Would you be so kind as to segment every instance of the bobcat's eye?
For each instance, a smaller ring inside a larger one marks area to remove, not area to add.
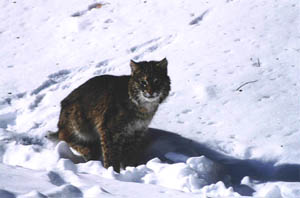
[[[140,81],[140,83],[141,87],[145,88],[147,86],[147,82],[144,80]]]

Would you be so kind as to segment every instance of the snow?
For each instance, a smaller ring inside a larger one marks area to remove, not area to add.
[[[151,0],[113,1],[79,0],[28,0],[23,2],[17,1],[0,1],[0,30],[0,197],[200,197],[300,197],[300,146],[299,142],[300,128],[299,78],[300,48],[300,1],[255,0],[251,1],[231,0],[191,1]],[[129,60],[160,60],[166,56],[169,61],[168,71],[172,82],[171,92],[166,102],[160,106],[149,131],[151,144],[145,153],[145,161],[139,167],[128,167],[119,174],[110,169],[105,169],[99,161],[85,162],[63,142],[55,143],[43,137],[50,131],[56,131],[61,101],[67,94],[93,76],[105,74],[121,75],[130,73]]]

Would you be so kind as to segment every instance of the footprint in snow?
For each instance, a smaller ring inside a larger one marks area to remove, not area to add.
[[[8,125],[13,125],[15,124],[16,116],[17,118],[17,113],[15,112],[8,112],[10,113],[5,113],[0,115],[0,128],[4,128],[4,129],[8,127]]]
[[[147,46],[151,45],[151,44],[156,42],[160,40],[161,38],[162,37],[158,37],[153,39],[152,39],[145,42],[141,44],[131,47],[129,50],[131,53],[135,52]]]
[[[61,82],[66,79],[71,72],[70,70],[61,70],[59,71],[49,75],[47,80],[45,81],[38,87],[31,92],[31,95],[36,95],[40,93],[42,91],[52,86],[53,85],[58,83]]]
[[[83,195],[82,191],[78,188],[72,185],[68,184],[59,187],[46,194],[48,198],[49,197],[74,197],[79,198],[83,197]]]
[[[143,58],[146,54],[152,53],[157,50],[164,46],[169,44],[172,42],[174,35],[170,35],[164,38],[160,37],[159,37],[152,39],[143,43],[142,44],[131,47],[128,51],[130,53],[139,53],[132,59],[136,60],[139,60]]]
[[[42,101],[45,95],[46,94],[41,94],[36,96],[34,101],[29,105],[29,109],[33,111],[34,110],[37,108]]]
[[[78,11],[72,14],[71,16],[74,17],[80,17],[84,15],[89,11],[93,9],[98,9],[102,8],[105,4],[101,3],[96,3],[89,5],[87,9],[80,11]]]
[[[203,22],[204,17],[208,14],[210,10],[205,10],[202,14],[198,16],[191,21],[190,21],[189,25],[198,25],[202,20]]]
[[[192,110],[190,109],[186,109],[181,112],[183,114],[187,114],[192,112]]]
[[[114,70],[115,68],[113,66],[109,65],[110,61],[110,59],[106,59],[100,62],[96,65],[96,68],[100,68],[93,73],[95,75],[101,75],[106,74],[106,73]]]
[[[50,171],[47,175],[50,180],[50,181],[53,185],[60,186],[66,183],[59,174],[53,171]]]

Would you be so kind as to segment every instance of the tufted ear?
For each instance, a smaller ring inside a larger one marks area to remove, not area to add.
[[[167,73],[167,68],[168,62],[166,58],[163,59],[157,63],[157,67],[158,66]]]
[[[130,60],[131,74],[132,72],[132,74],[137,72],[140,68],[139,64],[136,62],[132,60]]]

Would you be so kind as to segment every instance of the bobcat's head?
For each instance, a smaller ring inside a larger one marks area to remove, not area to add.
[[[140,105],[147,103],[155,103],[159,104],[168,96],[170,89],[170,79],[167,73],[167,67],[168,63],[166,58],[162,59],[164,60],[158,61],[153,61],[145,62],[147,61],[139,62],[134,62],[132,59],[130,63],[131,69],[131,77],[129,83],[129,95],[132,101]]]

